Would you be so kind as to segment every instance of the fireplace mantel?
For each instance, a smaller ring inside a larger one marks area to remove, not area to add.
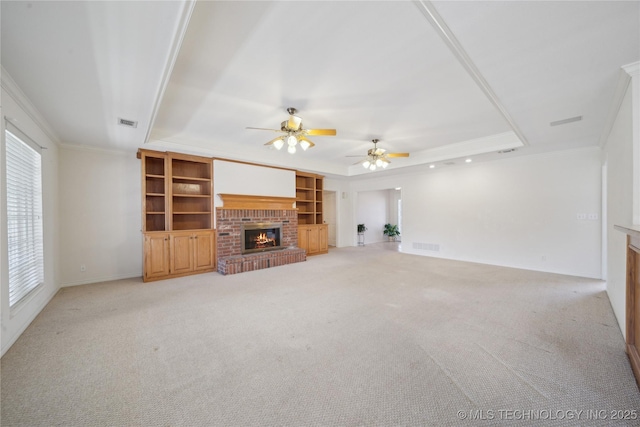
[[[248,195],[226,194],[218,194],[224,205],[218,209],[253,209],[276,210],[289,210],[294,209],[293,205],[296,201],[296,197],[285,197],[263,196]]]

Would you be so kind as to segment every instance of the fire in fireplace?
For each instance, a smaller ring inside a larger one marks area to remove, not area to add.
[[[282,227],[282,223],[251,223],[242,225],[242,240],[243,244],[242,249],[242,254],[279,249],[282,249],[281,239]]]

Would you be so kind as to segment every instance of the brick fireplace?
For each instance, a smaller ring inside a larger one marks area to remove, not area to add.
[[[298,228],[297,211],[293,206],[296,198],[252,196],[240,195],[219,194],[224,206],[216,208],[217,252],[217,258],[218,272],[225,275],[268,268],[302,261],[306,261],[306,251],[297,247],[298,238],[297,233]],[[243,241],[243,226],[259,223],[282,223],[280,240],[282,249],[265,252],[247,253],[242,255]]]

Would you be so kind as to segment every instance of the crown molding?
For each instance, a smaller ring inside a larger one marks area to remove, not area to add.
[[[51,141],[60,146],[60,139],[44,117],[38,110],[9,74],[4,67],[1,67],[0,74],[0,85],[11,97]]]
[[[70,144],[64,143],[60,143],[59,147],[63,149],[75,151],[88,152],[103,154],[115,155],[124,156],[131,156],[135,158],[136,151],[132,151],[128,150],[97,147],[86,145]]]
[[[621,68],[631,77],[640,75],[640,61],[622,66]]]

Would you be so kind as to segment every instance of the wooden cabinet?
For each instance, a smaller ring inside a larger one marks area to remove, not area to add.
[[[627,234],[626,251],[627,255],[626,268],[626,303],[626,350],[636,382],[640,387],[640,228],[637,226],[621,226],[615,225],[614,228]]]
[[[215,235],[213,231],[200,231],[196,232],[175,232],[170,234],[170,248],[171,274],[181,274],[194,272],[212,270],[215,266],[215,259],[214,255],[215,249]]]
[[[314,224],[310,225],[298,225],[298,247],[305,249],[308,255],[314,255],[326,253],[328,252],[328,226],[325,224]]]
[[[309,173],[300,172],[296,172],[296,205],[298,212],[298,246],[306,250],[307,255],[312,255],[326,253],[328,252],[328,227],[323,220],[323,176]]]
[[[318,247],[318,253],[327,253],[328,251],[328,225],[324,224],[322,224],[317,226],[318,228],[318,242],[319,240]]]
[[[188,232],[183,231],[162,233],[154,232],[145,233],[144,252],[144,266],[143,281],[150,281],[215,270],[217,266],[215,254],[215,230],[200,230]]]
[[[189,233],[171,233],[170,240],[170,247],[171,273],[178,274],[189,273],[193,271],[193,246],[192,242],[193,236]]]
[[[159,278],[163,278],[169,274],[170,270],[169,245],[169,233],[154,233],[150,232],[145,234],[144,239],[144,265],[143,278],[145,281]]]
[[[215,232],[213,231],[202,231],[194,234],[194,271],[207,271],[216,269],[217,265],[215,253],[216,253],[216,247]]]
[[[211,227],[213,223],[213,171],[211,158],[168,152],[167,153],[141,149],[137,154],[142,163],[143,231],[145,238],[143,280],[148,281],[207,271],[216,270],[215,234]]]

